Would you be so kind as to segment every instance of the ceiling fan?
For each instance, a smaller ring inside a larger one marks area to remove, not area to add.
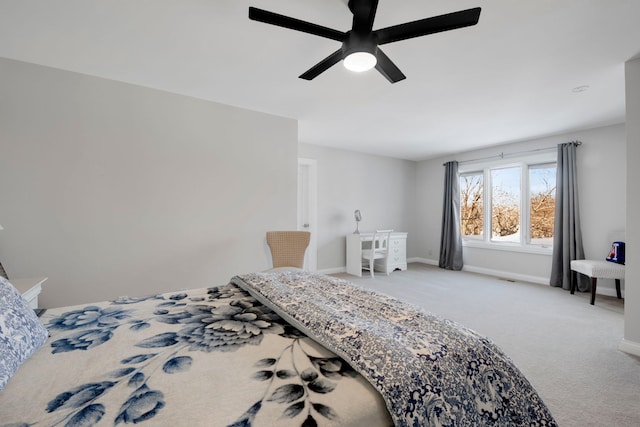
[[[249,7],[249,19],[295,30],[342,42],[342,47],[298,77],[310,81],[343,59],[346,68],[355,71],[365,71],[374,67],[393,84],[406,78],[400,70],[382,51],[379,46],[385,44],[440,32],[471,26],[477,24],[481,11],[480,7],[459,11],[375,30],[372,29],[378,3],[378,0],[348,0],[348,6],[353,15],[353,23],[351,31],[343,32],[254,7]]]

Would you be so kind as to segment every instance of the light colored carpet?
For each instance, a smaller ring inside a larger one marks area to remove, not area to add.
[[[594,307],[589,304],[589,295],[585,293],[570,295],[568,291],[543,285],[509,281],[467,272],[454,272],[423,264],[415,263],[406,271],[395,271],[389,277],[378,273],[372,280],[367,272],[360,278],[346,274],[334,274],[360,285],[412,303],[442,317],[450,319],[470,328],[494,341],[509,355],[534,386],[553,414],[560,427],[578,427],[595,426],[640,427],[640,358],[619,351],[618,346],[623,336],[623,302],[615,298],[597,295]]]

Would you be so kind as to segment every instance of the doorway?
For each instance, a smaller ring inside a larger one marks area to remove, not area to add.
[[[297,229],[310,232],[311,236],[309,245],[305,254],[304,269],[311,271],[317,271],[317,164],[317,160],[313,159],[298,158],[298,186],[297,209]]]

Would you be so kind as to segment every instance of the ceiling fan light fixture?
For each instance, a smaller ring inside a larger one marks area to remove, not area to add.
[[[302,74],[298,77],[307,80],[312,80],[342,60],[347,69],[357,72],[362,72],[375,67],[390,83],[396,83],[407,78],[402,72],[378,46],[413,38],[476,25],[482,12],[480,7],[445,14],[373,30],[373,25],[379,0],[348,0],[348,6],[353,16],[351,31],[344,32],[287,16],[253,7],[249,7],[249,19],[322,37],[342,43],[342,47],[334,52]]]
[[[343,61],[345,68],[351,71],[356,72],[363,72],[371,69],[375,67],[377,63],[376,56],[369,52],[360,51],[358,52],[354,52],[346,56]]]

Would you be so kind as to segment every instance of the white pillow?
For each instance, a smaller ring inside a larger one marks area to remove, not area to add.
[[[47,339],[48,333],[46,329],[38,319],[34,311],[15,288],[5,278],[0,276],[0,391],[4,389],[8,381],[22,363],[28,359]]]

